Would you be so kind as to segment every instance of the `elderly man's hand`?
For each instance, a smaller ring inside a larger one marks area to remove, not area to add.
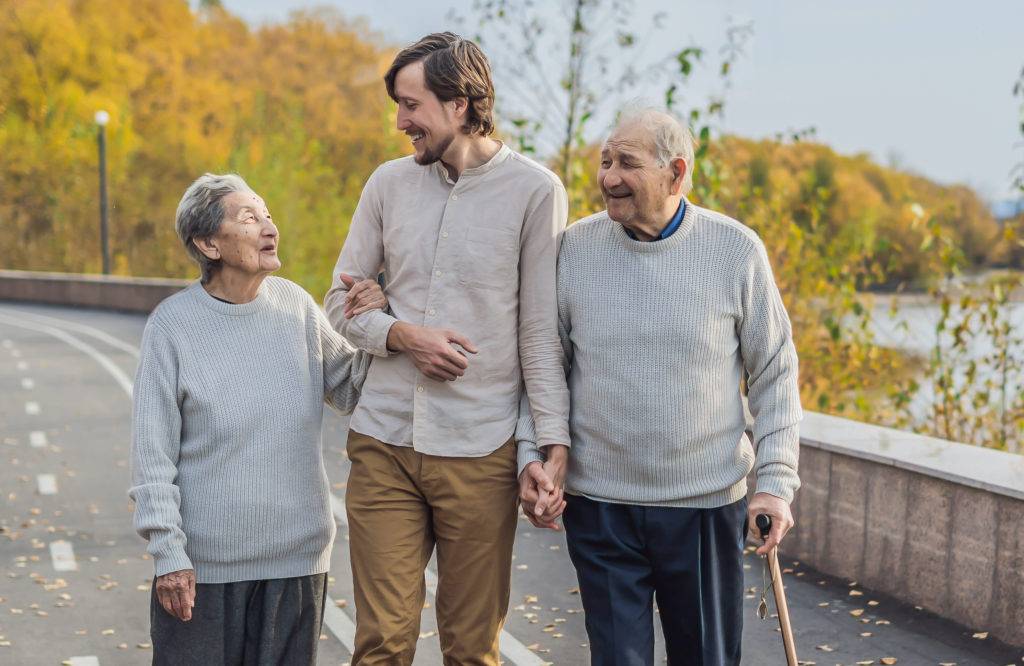
[[[546,462],[535,461],[529,464],[520,476],[520,500],[526,516],[535,527],[560,530],[556,520],[564,511],[567,504],[564,498],[564,483],[568,453],[568,447],[563,445],[553,445],[546,448]]]
[[[751,536],[757,540],[761,539],[760,533],[756,523],[756,515],[765,514],[771,517],[771,528],[768,537],[756,551],[758,555],[765,555],[774,547],[778,546],[785,535],[794,526],[794,520],[788,503],[784,500],[768,493],[756,493],[748,506],[748,525]]]
[[[156,591],[157,598],[161,605],[168,613],[182,621],[186,622],[192,620],[192,608],[194,607],[196,588],[195,571],[190,569],[169,573],[158,577],[154,583]]]
[[[342,282],[348,289],[345,299],[345,317],[350,319],[355,316],[371,310],[378,309],[383,310],[387,308],[388,302],[382,288],[377,281],[370,279],[358,280],[342,272],[339,277]]]

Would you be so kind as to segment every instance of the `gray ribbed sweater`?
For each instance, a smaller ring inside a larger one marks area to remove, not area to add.
[[[604,501],[666,506],[717,507],[739,500],[746,493],[746,476],[756,463],[757,489],[791,501],[797,487],[798,425],[802,415],[797,382],[797,361],[789,322],[762,243],[753,231],[734,220],[688,203],[682,224],[670,238],[654,242],[635,241],[603,212],[578,222],[565,231],[559,259],[558,296],[560,331],[569,367],[571,449],[566,491]],[[532,441],[530,419],[522,418],[518,427],[520,468],[542,456]],[[749,407],[754,416],[756,454],[746,434],[740,387],[744,370],[749,374]]]
[[[200,584],[304,576],[328,571],[335,530],[320,439],[324,400],[345,413],[353,410],[369,360],[336,334],[313,299],[297,285],[281,278],[267,277],[254,301],[237,305],[220,302],[209,295],[198,282],[166,300],[152,313],[146,326],[134,389],[131,498],[135,501],[134,525],[147,541],[158,575],[194,567]]]

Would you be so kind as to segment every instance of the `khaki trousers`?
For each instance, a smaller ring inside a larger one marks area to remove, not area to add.
[[[509,602],[512,549],[516,529],[518,492],[515,443],[511,440],[486,457],[455,458],[424,455],[410,448],[390,445],[351,431],[347,447],[351,468],[346,497],[357,626],[352,666],[411,664],[419,636],[420,619],[425,597],[424,571],[436,545],[438,577],[436,613],[444,665],[499,665],[498,640]]]

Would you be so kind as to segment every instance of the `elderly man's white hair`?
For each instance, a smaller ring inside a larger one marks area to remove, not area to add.
[[[687,163],[681,194],[685,196],[692,190],[692,176],[694,168],[695,140],[688,126],[670,113],[651,106],[629,106],[620,112],[612,129],[610,135],[615,135],[619,130],[638,125],[650,133],[655,157],[662,166],[668,166],[673,159],[681,158]]]

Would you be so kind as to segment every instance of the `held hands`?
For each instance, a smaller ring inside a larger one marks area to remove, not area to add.
[[[468,362],[464,352],[475,354],[479,351],[467,338],[451,330],[414,325],[399,321],[392,325],[387,336],[387,346],[389,350],[405,352],[410,356],[418,370],[428,377],[441,381],[452,381],[464,375]],[[459,345],[463,350],[458,349],[453,345]]]
[[[759,555],[767,554],[773,547],[778,546],[785,535],[794,526],[794,520],[788,503],[784,500],[768,493],[756,493],[748,506],[748,527],[750,535],[757,540],[761,539],[756,523],[756,515],[765,514],[771,517],[771,529],[766,540],[755,552]]]
[[[196,582],[194,569],[177,571],[159,576],[154,583],[157,598],[163,608],[171,615],[186,623],[192,619],[192,609],[194,605],[196,590]]]
[[[348,289],[345,300],[345,309],[344,314],[346,318],[350,319],[355,316],[371,310],[378,309],[382,310],[386,309],[388,302],[379,283],[371,279],[358,280],[344,273],[339,273],[339,279]]]
[[[519,478],[520,488],[520,499],[524,512],[528,519],[535,527],[559,530],[559,526],[555,521],[563,512],[567,504],[564,498],[564,484],[568,454],[568,447],[563,445],[546,446],[547,461],[543,463],[536,461],[530,463],[523,471]]]

